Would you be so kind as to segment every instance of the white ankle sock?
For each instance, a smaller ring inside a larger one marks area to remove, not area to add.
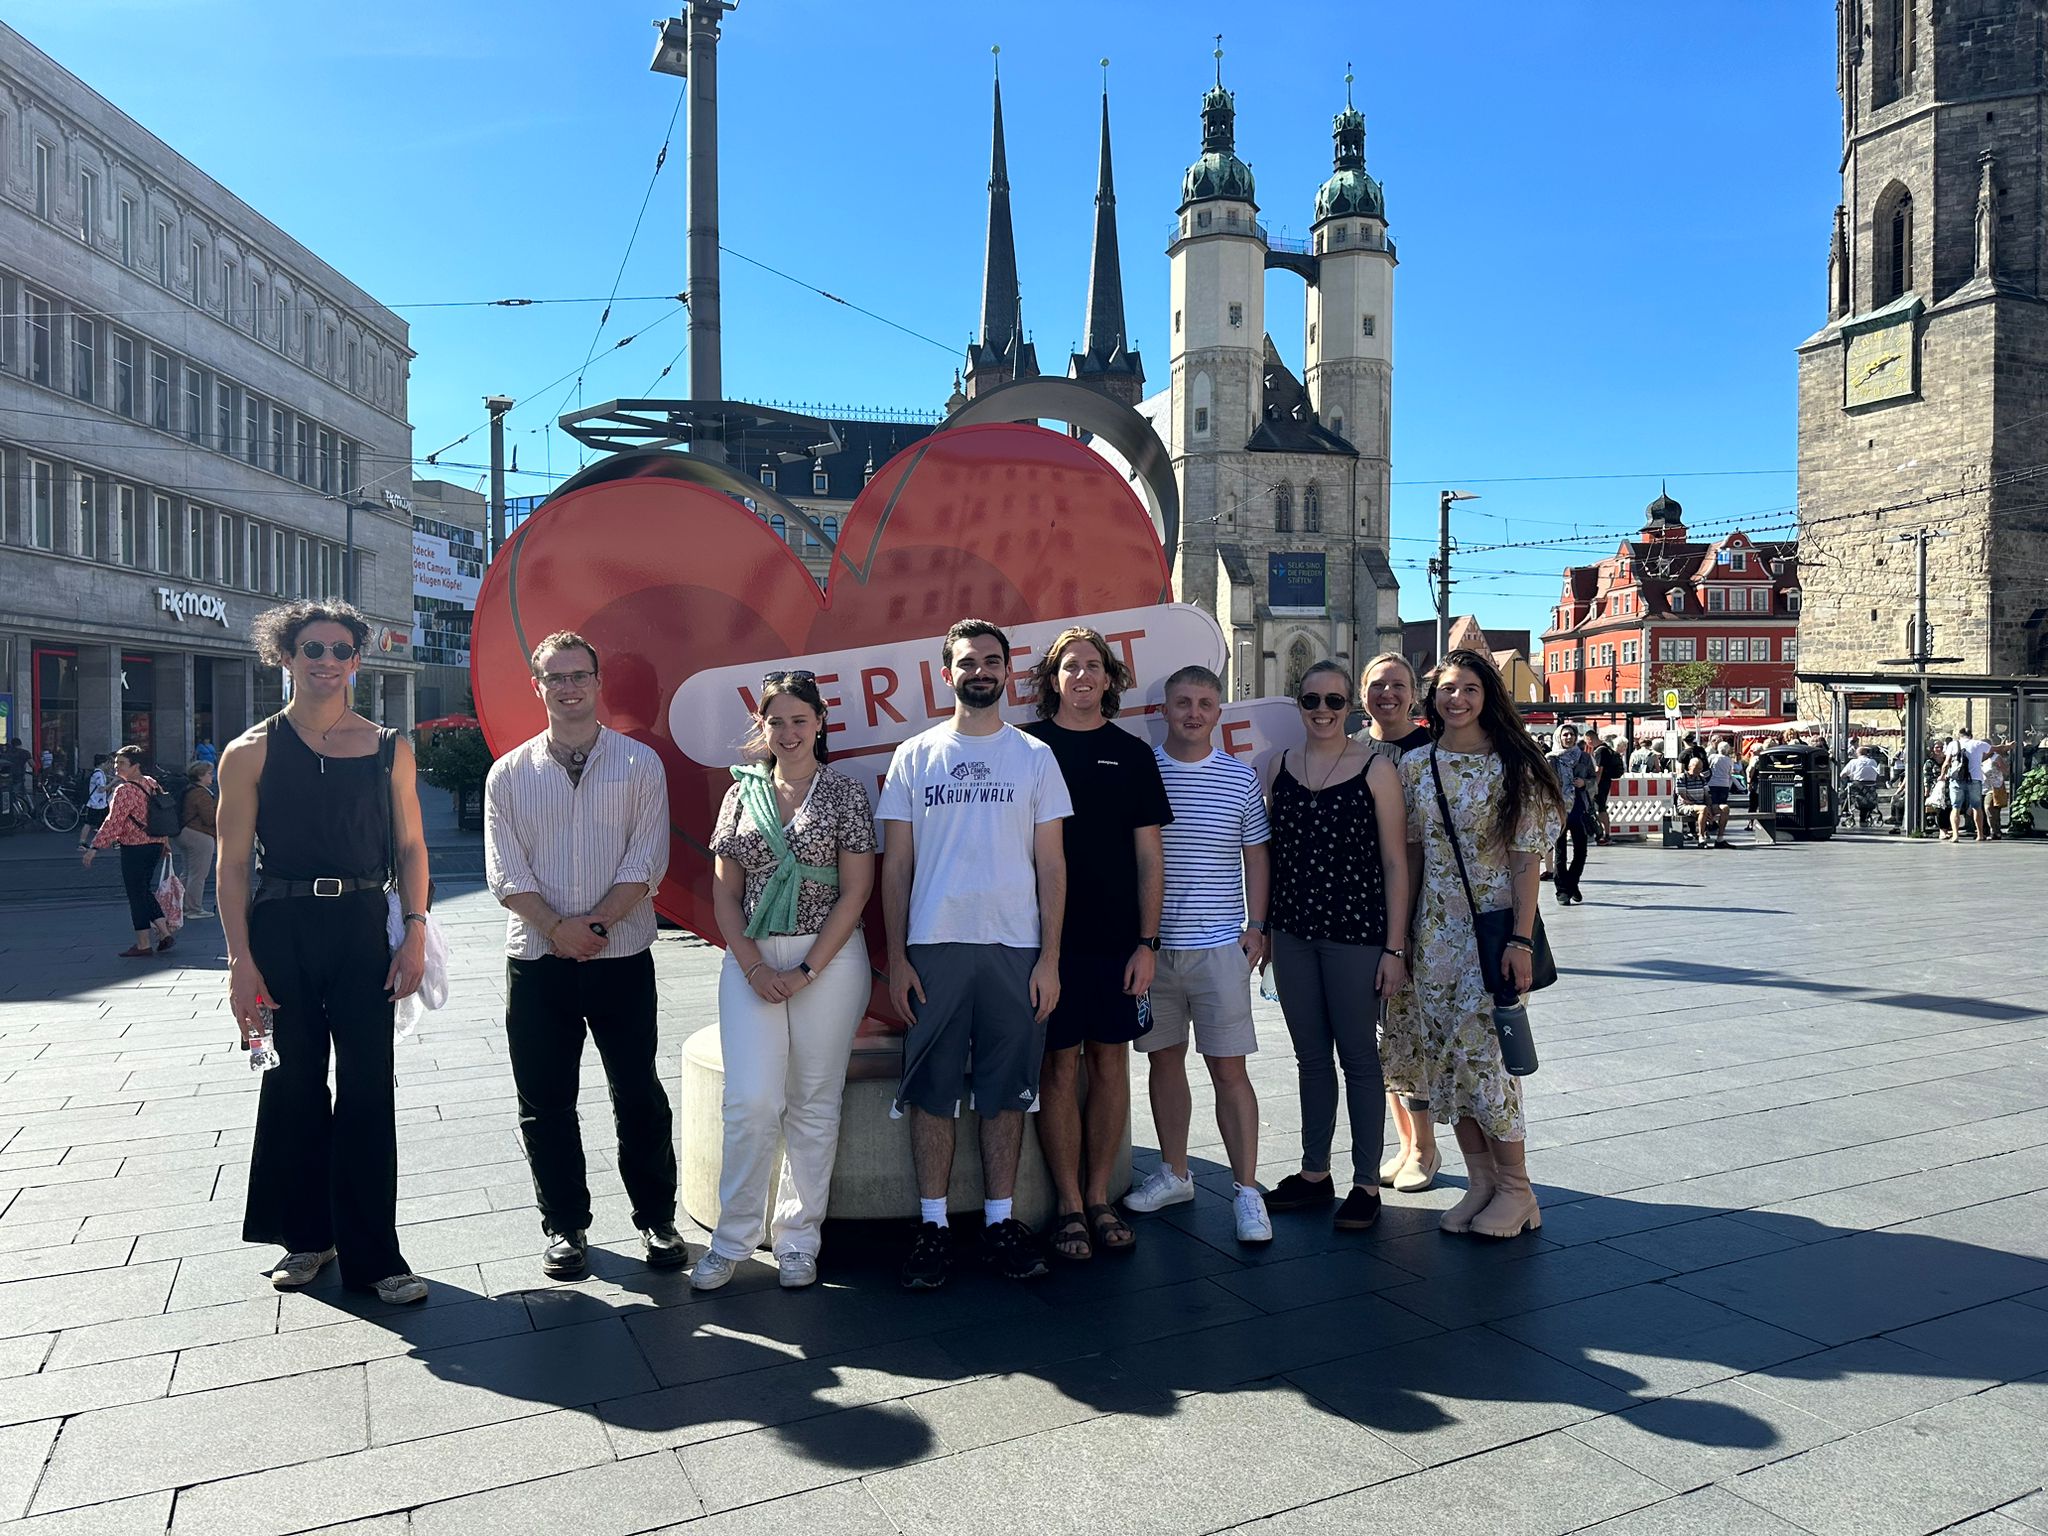
[[[988,1199],[984,1200],[984,1217],[986,1226],[992,1227],[1011,1218],[1013,1206],[1013,1198],[1005,1198],[1000,1200]]]
[[[942,1197],[935,1199],[919,1199],[921,1222],[935,1224],[942,1228],[949,1226],[946,1198]]]

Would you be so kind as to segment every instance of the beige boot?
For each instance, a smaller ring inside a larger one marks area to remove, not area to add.
[[[1468,1191],[1456,1205],[1443,1213],[1439,1220],[1440,1230],[1447,1233],[1464,1233],[1470,1230],[1474,1218],[1489,1206],[1494,1196],[1496,1184],[1496,1170],[1492,1153],[1463,1152],[1468,1182]]]
[[[1528,1178],[1525,1164],[1519,1163],[1512,1166],[1496,1163],[1492,1173],[1496,1192],[1489,1204],[1470,1221],[1473,1234],[1500,1239],[1513,1238],[1525,1230],[1540,1229],[1542,1222],[1541,1213]]]

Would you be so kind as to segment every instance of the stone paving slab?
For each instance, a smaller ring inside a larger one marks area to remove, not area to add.
[[[1337,1234],[1322,1215],[1282,1216],[1265,1250],[1235,1244],[1208,1082],[1194,1073],[1196,1201],[1140,1221],[1137,1253],[1014,1287],[965,1262],[940,1296],[905,1296],[892,1283],[898,1236],[828,1231],[824,1285],[789,1295],[762,1262],[711,1296],[642,1263],[612,1158],[601,1072],[586,1058],[580,1087],[600,1245],[584,1282],[546,1279],[503,1047],[500,914],[458,877],[439,908],[455,942],[455,1001],[398,1048],[401,1241],[432,1287],[423,1307],[397,1310],[341,1289],[331,1269],[304,1293],[279,1296],[263,1280],[273,1255],[238,1241],[256,1088],[223,1013],[218,931],[199,924],[161,965],[118,963],[119,907],[10,905],[0,960],[0,1533],[345,1533],[362,1536],[667,1532],[1218,1531],[1726,1532],[2048,1531],[2048,967],[2031,918],[1993,903],[1973,916],[1969,949],[1929,953],[1916,894],[1954,871],[1954,850],[1847,840],[1715,856],[1598,849],[1583,905],[1549,916],[1564,978],[1533,1007],[1545,1065],[1526,1085],[1543,1229],[1503,1245],[1444,1238],[1434,1221],[1464,1187],[1455,1153],[1435,1189],[1388,1199],[1377,1231]],[[685,1035],[713,1021],[716,951],[669,934],[656,947],[663,1034],[656,1060],[673,1085]],[[1262,1178],[1285,1174],[1300,1120],[1285,1027],[1259,1002]],[[2020,889],[2039,883],[2046,850],[2015,843],[1976,854],[1978,877]],[[1156,1156],[1141,1084],[1133,1135],[1141,1174]]]

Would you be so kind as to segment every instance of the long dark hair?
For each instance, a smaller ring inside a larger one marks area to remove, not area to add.
[[[1446,726],[1435,701],[1436,686],[1447,671],[1460,668],[1479,678],[1483,695],[1479,724],[1503,763],[1503,793],[1498,819],[1499,832],[1510,849],[1526,803],[1530,797],[1555,809],[1562,818],[1565,808],[1556,776],[1541,748],[1529,734],[1508,689],[1490,658],[1474,650],[1456,649],[1447,653],[1430,675],[1425,707],[1432,737],[1441,737]]]
[[[777,696],[789,694],[811,708],[819,719],[819,728],[813,744],[813,754],[821,765],[830,759],[826,743],[827,707],[813,677],[771,673],[772,681],[764,680],[758,707],[742,747],[745,757],[762,757],[772,769],[775,759],[766,724],[770,706]]]

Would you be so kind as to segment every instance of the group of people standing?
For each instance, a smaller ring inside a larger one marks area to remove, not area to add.
[[[1403,657],[1377,656],[1364,672],[1365,733],[1344,730],[1360,690],[1342,666],[1319,664],[1300,683],[1303,744],[1248,765],[1216,747],[1224,688],[1207,668],[1183,667],[1165,683],[1166,741],[1157,749],[1112,724],[1136,680],[1114,646],[1085,626],[1063,632],[1031,669],[1032,722],[1005,724],[1012,650],[995,624],[965,619],[943,641],[953,716],[896,748],[873,815],[862,787],[827,761],[828,704],[808,671],[769,671],[709,845],[723,958],[717,996],[725,1075],[719,1221],[689,1283],[715,1290],[765,1242],[788,1289],[815,1283],[850,1047],[873,987],[861,916],[879,885],[890,1001],[908,1025],[894,1113],[908,1118],[919,1213],[900,1281],[914,1290],[942,1286],[954,1261],[948,1204],[960,1110],[974,1109],[984,1197],[980,1255],[998,1273],[1021,1279],[1134,1247],[1139,1235],[1110,1196],[1129,1104],[1131,1046],[1144,1056],[1162,1160],[1123,1205],[1138,1214],[1192,1199],[1190,1044],[1210,1074],[1240,1240],[1269,1241],[1273,1212],[1327,1208],[1339,1228],[1371,1228],[1383,1188],[1426,1190],[1442,1168],[1434,1126],[1454,1126],[1469,1185],[1442,1228],[1508,1238],[1542,1222],[1525,1170],[1521,1095],[1493,1033],[1494,998],[1529,990],[1539,861],[1565,827],[1566,797],[1487,656],[1453,651],[1423,689]],[[218,897],[230,955],[230,1003],[244,1037],[269,1034],[282,1060],[262,1086],[243,1236],[284,1247],[272,1284],[299,1288],[338,1258],[343,1281],[398,1303],[425,1297],[397,1243],[392,1007],[421,983],[429,884],[411,748],[348,707],[367,624],[344,603],[293,603],[258,619],[260,654],[292,675],[290,703],[221,756]],[[584,1273],[593,1218],[576,1105],[584,1035],[595,1043],[610,1089],[620,1173],[650,1265],[681,1267],[673,1113],[658,1075],[653,893],[670,856],[666,784],[655,750],[598,722],[602,661],[589,639],[562,631],[540,640],[529,660],[548,726],[495,763],[485,786],[487,885],[507,913],[506,1040],[550,1276]],[[1302,1110],[1300,1158],[1269,1193],[1260,1187],[1251,986],[1268,968],[1294,1048]],[[1013,1214],[1027,1115],[1034,1113],[1055,1207],[1042,1238]],[[130,847],[140,762],[122,764],[101,836]],[[1501,978],[1481,974],[1474,912],[1513,912]],[[1341,1193],[1331,1164],[1341,1092],[1351,1139],[1350,1185]],[[1389,1110],[1398,1145],[1382,1158]]]

